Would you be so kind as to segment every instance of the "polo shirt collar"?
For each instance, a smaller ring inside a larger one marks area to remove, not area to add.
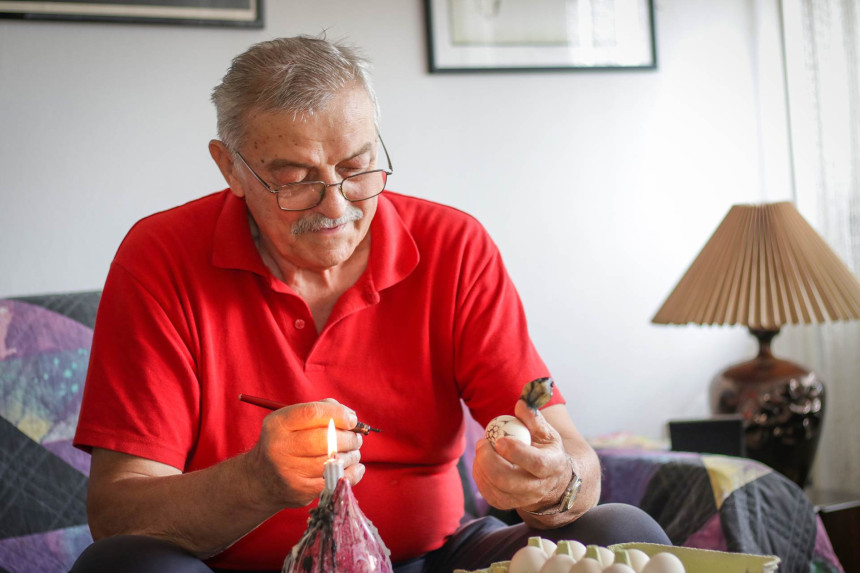
[[[215,227],[213,241],[212,264],[219,268],[243,270],[252,272],[267,278],[270,274],[254,244],[249,221],[249,216],[244,199],[235,196],[229,188],[221,192],[225,195]]]
[[[385,192],[379,195],[377,210],[371,225],[371,249],[370,260],[368,264],[371,279],[376,290],[380,291],[393,285],[405,279],[418,265],[420,258],[419,252],[415,241],[392,201],[388,197]]]
[[[420,258],[417,246],[412,236],[394,205],[384,193],[379,196],[377,210],[371,225],[371,251],[368,268],[359,280],[359,284],[369,282],[372,289],[377,292],[396,284],[406,278],[417,266]],[[245,201],[227,189],[220,213],[214,230],[212,264],[220,268],[242,270],[252,272],[286,287],[270,274],[254,244]]]

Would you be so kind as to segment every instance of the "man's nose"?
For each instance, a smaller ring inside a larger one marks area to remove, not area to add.
[[[317,206],[317,210],[322,214],[331,219],[336,219],[342,216],[346,213],[348,202],[343,195],[341,191],[341,181],[334,183],[327,183],[325,193],[322,202]]]

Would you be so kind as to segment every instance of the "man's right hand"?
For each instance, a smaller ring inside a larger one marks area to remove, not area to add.
[[[338,458],[343,461],[345,472],[344,476],[353,485],[357,484],[364,475],[365,468],[360,462],[361,434],[350,431],[357,423],[357,417],[353,411],[331,399],[323,401],[293,405],[282,408],[270,414],[264,419],[258,443],[247,455],[252,475],[260,479],[265,493],[261,501],[277,509],[305,506],[318,497],[324,487],[323,467],[328,457],[327,434],[329,420],[333,420],[337,431]]]
[[[90,529],[95,539],[122,534],[148,535],[173,542],[203,559],[222,551],[283,508],[305,506],[318,497],[324,487],[323,466],[327,458],[327,431],[329,419],[333,419],[337,429],[338,457],[344,462],[346,478],[354,485],[363,477],[364,467],[359,461],[362,436],[349,430],[356,424],[355,413],[330,398],[323,401],[289,406],[269,414],[264,420],[257,444],[250,451],[225,460],[209,468],[187,473],[164,463],[106,449],[93,448],[87,505]]]

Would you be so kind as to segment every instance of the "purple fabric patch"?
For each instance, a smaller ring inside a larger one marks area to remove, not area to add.
[[[86,476],[89,476],[91,457],[90,455],[76,448],[72,444],[72,439],[42,443],[43,447],[51,452],[55,455]]]
[[[19,572],[66,573],[80,554],[92,541],[88,526],[78,526],[29,536],[0,539],[0,565],[8,571]]]
[[[825,563],[833,567],[837,571],[845,573],[834,551],[820,516],[816,516],[817,528],[814,548],[813,553],[814,561],[820,563]]]
[[[91,346],[93,330],[76,321],[41,307],[13,300],[1,300],[0,305],[0,361],[12,358],[24,358],[45,353],[84,348],[88,350]]]
[[[697,454],[691,454],[671,452],[649,451],[634,449],[613,449],[596,450],[603,468],[601,502],[619,502],[638,506],[643,498],[650,482],[656,471],[669,460],[683,458],[698,458]]]
[[[703,527],[689,537],[682,545],[685,547],[714,550],[719,551],[728,551],[726,541],[722,529],[721,519],[719,514],[715,514]]]

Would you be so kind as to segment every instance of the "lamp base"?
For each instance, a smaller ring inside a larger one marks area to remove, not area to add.
[[[775,358],[770,351],[770,343],[780,330],[749,330],[759,340],[759,354],[755,359],[729,367],[714,378],[710,388],[710,403],[713,414],[740,414],[743,418],[747,456],[762,462],[780,472],[802,487],[806,486],[819,440],[825,406],[825,390],[822,382],[815,373],[791,362]]]

